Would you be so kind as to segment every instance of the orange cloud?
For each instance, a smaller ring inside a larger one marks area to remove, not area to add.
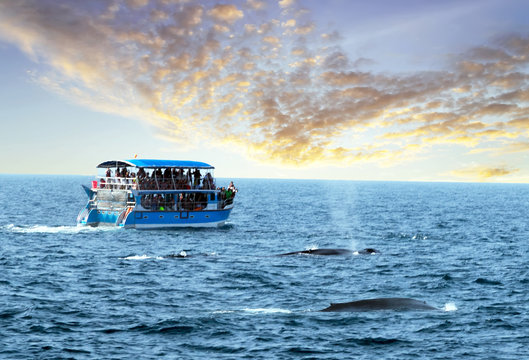
[[[302,35],[306,35],[312,32],[315,28],[315,24],[311,23],[300,26],[298,27],[293,31],[297,34]]]
[[[208,14],[217,20],[226,22],[231,24],[240,19],[243,18],[243,12],[234,5],[228,4],[216,4],[212,9],[208,11]]]
[[[501,166],[499,167],[475,166],[470,167],[452,171],[451,174],[457,177],[468,179],[472,180],[483,181],[489,180],[493,178],[502,177],[513,174],[519,171],[519,169],[513,169]]]
[[[265,1],[255,0],[248,0],[247,3],[252,9],[257,10],[261,10],[266,8],[266,3]]]
[[[279,0],[279,6],[283,8],[286,8],[292,6],[294,4],[295,0]]]

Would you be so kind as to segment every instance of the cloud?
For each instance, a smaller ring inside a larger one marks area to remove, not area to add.
[[[495,151],[496,153],[505,154],[521,152],[529,152],[529,141],[525,141],[523,142],[513,142],[508,144],[501,148],[496,148],[491,150],[491,151]]]
[[[312,32],[315,28],[315,24],[313,23],[309,23],[298,27],[294,29],[295,34],[304,35],[306,35]]]
[[[140,8],[147,5],[149,1],[150,0],[126,0],[126,2],[129,7],[136,8]]]
[[[296,25],[296,20],[294,19],[290,19],[282,23],[282,26],[285,27],[295,27]]]
[[[444,69],[405,73],[378,73],[369,69],[375,61],[363,57],[353,58],[340,46],[341,35],[336,32],[321,33],[309,14],[300,15],[295,2],[285,0],[275,3],[252,0],[219,4],[196,1],[161,1],[150,3],[139,0],[116,2],[80,2],[41,0],[20,0],[0,3],[0,38],[16,45],[39,64],[33,76],[43,86],[84,105],[104,111],[140,117],[156,125],[164,136],[178,142],[187,142],[190,133],[199,141],[239,146],[251,156],[261,160],[298,166],[325,162],[346,165],[356,162],[394,163],[408,159],[421,151],[427,157],[443,146],[454,146],[476,154],[482,149],[502,149],[507,154],[529,151],[529,73],[529,37],[525,35],[510,35],[460,53]],[[506,176],[497,167],[495,172],[477,168],[472,171],[483,177]],[[466,173],[464,169],[455,171],[453,175]]]
[[[255,0],[247,0],[247,2],[248,6],[255,10],[262,10],[266,8],[266,3],[265,1]]]
[[[226,22],[231,24],[240,19],[243,18],[243,12],[234,5],[228,4],[218,4],[208,11],[208,14],[216,20]]]
[[[521,169],[513,168],[509,168],[502,166],[498,167],[476,166],[465,168],[451,171],[451,174],[457,177],[463,178],[469,180],[481,181],[485,181],[490,180],[494,178],[507,176],[516,173]]]
[[[278,3],[281,8],[286,8],[292,6],[294,4],[295,0],[279,0]]]

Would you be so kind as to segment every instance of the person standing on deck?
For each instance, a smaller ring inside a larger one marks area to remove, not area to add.
[[[195,169],[194,174],[193,172],[194,178],[194,187],[197,188],[199,187],[201,178],[201,174],[199,169]]]
[[[229,186],[228,187],[228,191],[229,189],[232,193],[234,198],[235,194],[235,193],[239,192],[238,191],[235,187],[233,183],[233,181],[231,181]]]

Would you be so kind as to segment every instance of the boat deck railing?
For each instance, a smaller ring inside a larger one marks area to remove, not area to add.
[[[138,188],[138,183],[137,178],[127,177],[128,178],[120,177],[98,177],[99,181],[96,180],[92,181],[92,188],[104,189],[117,190],[129,190]]]
[[[211,209],[207,199],[208,194],[216,193],[216,209],[221,209],[233,207],[233,197],[226,200],[224,192],[214,187],[214,180],[211,184],[206,181],[201,187],[199,181],[196,185],[192,185],[189,181],[175,177],[167,178],[147,177],[143,178],[133,177],[105,177],[101,176],[96,180],[92,181],[92,188],[97,190],[97,196],[89,201],[89,209],[94,208],[105,211],[122,211],[128,208],[132,208],[136,206],[136,201],[131,193],[138,191],[141,196],[142,201],[141,206],[146,210],[150,210],[162,208],[168,210],[176,210],[183,211]],[[161,205],[156,203],[152,204],[151,203],[145,204],[146,199],[158,199],[163,198],[165,202]],[[166,201],[167,196],[176,198],[169,202]],[[200,201],[195,201],[195,196],[203,196]],[[182,201],[178,200],[179,195],[186,198]],[[193,200],[188,199],[189,195]]]
[[[105,177],[101,176],[92,182],[92,188],[119,190],[191,190],[195,189],[206,190],[215,190],[215,184],[214,180],[208,181],[203,181],[201,186],[200,181],[194,182],[183,178],[169,177],[170,178],[158,177],[143,178],[135,177]]]
[[[135,207],[136,203],[135,201],[125,201],[127,202],[119,201],[92,199],[90,199],[86,208],[88,210],[96,208],[99,210],[105,210],[114,211],[123,210],[127,208],[131,208]]]

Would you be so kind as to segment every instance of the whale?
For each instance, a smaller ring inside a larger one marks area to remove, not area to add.
[[[301,254],[316,255],[326,256],[339,255],[348,255],[353,253],[352,251],[348,249],[332,248],[324,248],[320,249],[312,249],[300,251],[290,252],[277,255],[280,256],[301,255]]]
[[[382,310],[409,311],[425,311],[440,310],[422,301],[410,298],[374,298],[372,299],[368,299],[342,303],[331,303],[330,306],[324,309],[320,310],[320,312],[362,312]]]
[[[357,251],[358,254],[366,255],[367,254],[376,254],[380,253],[379,251],[373,248],[365,248],[365,249]]]
[[[323,248],[321,249],[312,249],[300,251],[290,252],[277,255],[279,256],[302,255],[302,254],[309,255],[331,256],[342,255],[350,255],[363,254],[361,255],[370,254],[376,254],[380,252],[375,249],[371,248],[367,248],[362,250],[357,251],[353,251],[348,249],[338,248]]]
[[[164,258],[188,258],[192,256],[188,254],[186,250],[183,250],[178,253],[173,253],[165,256]]]

